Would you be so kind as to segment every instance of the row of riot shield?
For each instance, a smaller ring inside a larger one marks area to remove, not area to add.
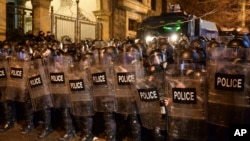
[[[170,139],[205,140],[208,138],[209,131],[208,124],[229,129],[231,126],[238,125],[248,125],[250,116],[249,95],[250,90],[249,89],[250,83],[249,79],[250,71],[250,48],[238,47],[231,47],[215,48],[207,51],[207,67],[196,66],[196,69],[190,69],[192,65],[189,59],[187,65],[182,63],[170,65],[169,64],[166,71],[165,69],[166,74],[161,76],[166,77],[165,94],[169,101],[169,105],[167,106],[168,114],[167,129]],[[147,108],[140,108],[141,107],[147,105],[142,103],[142,99],[138,98],[138,103],[143,105],[139,105],[139,111],[142,116],[141,112]],[[155,116],[152,120],[148,119],[148,121],[156,120]],[[184,72],[185,67],[186,67],[190,67]],[[159,84],[155,88],[159,89]],[[229,133],[225,132],[228,134],[223,136],[229,136]],[[150,128],[154,126],[146,126]],[[147,85],[141,85],[145,87]]]
[[[45,108],[52,108],[50,107],[59,108],[71,108],[72,115],[79,116],[85,116],[94,115],[93,104],[90,82],[88,77],[88,73],[81,66],[81,62],[73,62],[70,56],[50,56],[45,59],[35,59],[31,61],[31,65],[29,67],[28,83],[29,89],[30,94],[34,110],[37,111],[41,110]]]
[[[142,126],[151,129],[159,128],[168,131],[169,136],[174,139],[203,140],[207,140],[207,122],[218,125],[225,126],[232,124],[242,124],[249,123],[249,79],[249,57],[250,53],[248,49],[236,49],[224,48],[222,49],[215,49],[208,53],[210,58],[207,62],[207,69],[202,70],[202,68],[192,64],[189,60],[174,64],[168,64],[167,68],[149,75],[145,73],[146,68],[138,57],[138,52],[120,52],[115,55],[110,51],[103,52],[102,57],[97,63],[90,66],[89,69],[82,69],[84,66],[80,61],[78,65],[66,56],[55,56],[46,60],[45,65],[36,65],[32,68],[37,68],[29,75],[29,82],[35,85],[29,88],[35,91],[35,88],[43,88],[42,93],[34,92],[33,101],[36,105],[43,103],[35,100],[41,96],[45,97],[51,93],[53,100],[47,100],[50,106],[59,107],[71,107],[73,114],[78,116],[85,115],[93,115],[94,111],[103,112],[115,112],[123,114],[137,113],[141,116]],[[163,110],[160,104],[161,100],[169,100],[166,111],[167,118],[162,117]],[[13,70],[17,70],[19,64],[17,62]],[[42,66],[47,69],[44,70],[38,70]],[[50,92],[46,91],[45,87],[49,87]],[[242,57],[233,57],[235,54]],[[187,65],[182,63],[186,61]],[[42,79],[40,82],[37,78]],[[48,85],[40,85],[44,84],[48,83]]]
[[[157,128],[167,131],[169,140],[183,139],[186,140],[197,140],[201,141],[207,139],[206,109],[207,105],[207,85],[206,72],[201,70],[198,64],[197,64],[191,60],[180,59],[177,63],[169,64],[164,68],[158,61],[162,59],[158,58],[151,60],[152,64],[159,64],[155,66],[154,65],[148,70],[152,73],[147,73],[142,80],[135,83],[137,93],[136,100],[138,107],[143,126],[149,129],[153,129]],[[187,51],[187,55],[193,56],[193,54],[188,54],[193,51]],[[164,105],[162,105],[161,101],[165,101]]]
[[[147,68],[143,65],[142,60],[138,59],[138,52],[121,52],[115,57],[109,54],[104,54],[100,64],[96,64],[90,67],[91,76],[93,87],[94,107],[95,111],[104,112],[114,112],[122,114],[130,114],[135,113],[140,115],[142,126],[148,129],[154,129],[158,128],[162,130],[167,130],[170,136],[177,139],[185,139],[206,140],[206,112],[207,88],[206,73],[198,71],[191,76],[186,76],[176,73],[177,71],[181,72],[184,65],[169,65],[169,71],[158,67],[149,68],[155,71],[152,73],[146,73]],[[169,101],[169,105],[167,106],[161,103],[164,99]],[[157,59],[152,61],[160,61]],[[173,72],[173,74],[168,72]]]
[[[90,67],[92,86],[93,84],[94,107],[96,111],[101,112],[116,112],[122,114],[128,114],[137,113],[138,111],[136,107],[136,104],[134,96],[136,92],[133,88],[134,84],[138,79],[142,79],[141,73],[142,73],[143,69],[141,61],[137,60],[138,52],[129,53],[125,52],[118,53],[113,47],[107,47],[100,56],[101,59],[95,64]]]

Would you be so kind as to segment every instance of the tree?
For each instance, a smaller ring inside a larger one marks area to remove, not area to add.
[[[219,26],[231,28],[240,26],[241,19],[239,19],[241,7],[241,2],[243,1],[237,0],[170,0],[172,3],[179,4],[184,11],[191,15],[194,15],[203,19],[204,19],[215,22]],[[249,0],[245,0],[246,4],[250,3]],[[247,24],[250,21],[246,21]]]

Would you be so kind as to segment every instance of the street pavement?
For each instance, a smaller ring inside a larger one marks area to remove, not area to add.
[[[5,132],[0,132],[0,141],[59,141],[59,137],[60,137],[64,134],[64,130],[61,118],[59,114],[55,112],[54,111],[54,115],[56,114],[57,116],[53,116],[52,118],[53,126],[52,124],[53,130],[53,132],[44,138],[42,139],[38,138],[39,133],[42,129],[42,124],[39,123],[37,116],[40,116],[40,114],[35,115],[35,122],[34,120],[35,127],[32,131],[26,134],[22,134],[21,131],[22,126],[24,125],[25,121],[23,117],[19,117],[16,124],[15,124],[14,128],[11,129]],[[104,132],[104,127],[103,120],[100,113],[97,113],[94,118],[93,132],[98,139],[94,141],[105,141]],[[127,127],[127,122],[125,122],[117,125],[118,130],[120,130],[122,126],[123,130],[122,131],[118,131],[121,136],[116,140],[119,141],[129,141],[131,140],[128,136],[129,129],[125,128]],[[80,141],[80,136],[79,132],[80,130],[76,128],[76,131],[78,131],[78,134],[73,138],[68,141]],[[4,115],[0,114],[0,128],[2,128],[3,124],[3,116]]]
[[[38,138],[39,131],[41,131],[42,127],[41,125],[38,126],[30,132],[26,134],[21,134],[20,130],[21,132],[22,123],[19,123],[15,124],[14,128],[11,129],[6,132],[4,132],[0,133],[0,141],[59,141],[59,137],[64,134],[64,133],[63,129],[54,129],[53,132],[44,138],[42,139]],[[104,137],[103,135],[99,135],[95,141],[105,141]],[[80,138],[77,134],[75,137],[67,141],[80,141]],[[126,137],[121,141],[130,141],[130,139]]]
[[[21,106],[17,106],[16,117],[17,118],[17,122],[13,128],[6,132],[0,133],[0,141],[58,141],[60,136],[64,135],[64,129],[63,125],[62,116],[60,110],[52,110],[52,115],[51,120],[52,124],[53,132],[44,138],[42,139],[38,138],[38,133],[42,130],[42,126],[41,122],[43,119],[42,120],[42,115],[39,111],[34,114],[34,120],[35,128],[29,133],[25,134],[21,134],[21,128],[23,124],[24,126],[25,117],[23,112],[21,108],[18,108]],[[130,141],[130,131],[129,122],[124,116],[118,115],[116,116],[117,124],[117,141]],[[93,120],[93,134],[99,139],[95,141],[104,141],[105,136],[104,132],[105,128],[104,125],[104,121],[102,113],[97,113],[94,115]],[[145,141],[152,141],[150,134],[152,133],[148,132],[145,128],[142,128],[142,140]],[[0,127],[1,129],[4,123],[4,113],[0,107]],[[79,125],[74,118],[73,120],[77,133],[78,133],[82,130],[78,127]],[[78,134],[72,139],[68,141],[79,141],[80,139],[80,135]]]

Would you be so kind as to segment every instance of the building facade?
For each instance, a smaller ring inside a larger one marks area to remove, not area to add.
[[[123,39],[129,36],[130,37],[135,38],[138,24],[144,19],[149,16],[162,14],[160,13],[167,11],[168,6],[167,0],[0,0],[0,11],[1,21],[7,21],[0,23],[0,40],[4,40],[8,38],[8,33],[13,33],[9,31],[20,32],[24,34],[29,30],[32,30],[35,36],[40,31],[50,31],[59,36],[55,36],[59,39],[64,35],[69,34],[74,41],[78,41],[87,38],[94,38],[106,40],[113,38]],[[70,21],[68,22],[57,20],[62,18]],[[10,11],[18,11],[16,13],[10,13]],[[80,24],[82,20],[84,24]],[[11,10],[11,7],[16,7]],[[17,13],[21,14],[17,15]],[[54,16],[59,15],[61,16]]]

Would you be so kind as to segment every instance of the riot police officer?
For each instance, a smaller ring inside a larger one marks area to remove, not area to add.
[[[230,140],[228,133],[232,124],[249,124],[249,107],[246,105],[250,105],[248,101],[249,90],[248,86],[250,85],[248,80],[244,79],[249,77],[249,46],[247,42],[241,38],[234,37],[236,38],[230,40],[228,44],[224,47],[218,49],[218,47],[210,51],[210,54],[217,54],[211,57],[214,58],[209,58],[208,69],[209,76],[208,77],[209,81],[208,110],[209,136],[211,140]],[[237,80],[232,83],[233,80]],[[240,85],[241,80],[243,82]],[[220,81],[223,80],[224,82]]]
[[[153,82],[154,84],[151,84],[156,88],[157,88],[159,98],[157,102],[153,104],[158,108],[154,110],[160,110],[160,112],[155,120],[159,122],[160,123],[154,123],[150,129],[153,131],[153,140],[158,141],[163,141],[167,139],[168,134],[166,129],[167,125],[167,114],[166,107],[162,105],[162,101],[166,100],[165,86],[165,69],[167,65],[167,63],[171,64],[172,63],[171,58],[172,54],[171,52],[173,51],[171,47],[172,46],[165,48],[165,50],[162,49],[164,48],[159,49],[155,49],[151,51],[148,57],[149,63],[149,69],[146,77],[151,83]],[[160,45],[162,46],[168,44],[164,43]],[[166,62],[169,60],[171,62]]]
[[[5,41],[6,42],[1,43],[0,58],[1,66],[0,64],[1,71],[1,75],[0,80],[1,78],[0,87],[0,93],[1,109],[3,110],[3,114],[5,118],[5,120],[7,120],[5,125],[4,126],[1,130],[2,131],[6,131],[14,126],[15,119],[13,119],[13,121],[9,118],[12,118],[8,116],[8,104],[5,100],[4,102],[4,96],[6,88],[7,79],[7,75],[8,63],[8,58],[10,57],[11,53],[11,47],[9,43]]]
[[[130,123],[131,135],[133,141],[141,141],[141,122],[139,116],[139,112],[136,105],[136,101],[134,96],[136,93],[134,90],[134,85],[139,79],[143,79],[143,75],[144,71],[142,61],[142,55],[139,48],[136,44],[126,44],[125,48],[123,51],[119,52],[119,60],[114,66],[114,76],[116,79],[115,83],[115,87],[116,113],[121,115],[122,116]]]
[[[39,134],[38,138],[43,138],[52,132],[51,121],[50,110],[53,106],[53,102],[51,94],[49,87],[49,84],[46,69],[45,62],[46,64],[46,59],[42,54],[41,48],[45,47],[43,46],[45,45],[39,46],[34,45],[33,48],[31,62],[29,67],[28,78],[28,84],[29,95],[31,99],[32,105],[33,110],[37,112],[38,111],[42,111],[43,115],[43,119],[44,121],[43,123],[44,127],[40,133]]]
[[[63,122],[65,131],[65,134],[61,137],[58,139],[62,141],[68,140],[74,137],[75,135],[75,129],[73,125],[72,117],[70,109],[70,104],[69,91],[67,83],[68,78],[67,77],[68,69],[71,64],[70,64],[73,60],[72,52],[71,47],[71,41],[66,39],[64,43],[63,41],[63,48],[54,50],[47,60],[50,60],[46,63],[48,63],[47,67],[48,71],[51,93],[53,97],[55,110],[59,110],[62,114],[63,118]]]
[[[33,112],[31,103],[30,98],[28,93],[28,89],[26,83],[27,82],[28,70],[30,62],[30,55],[28,49],[23,46],[19,44],[20,45],[16,46],[10,59],[9,60],[7,72],[7,79],[8,77],[6,84],[6,92],[4,96],[4,100],[7,102],[4,105],[5,113],[5,117],[6,123],[4,127],[0,130],[3,132],[13,128],[14,125],[16,121],[16,102],[17,102],[21,103],[25,111],[25,115],[27,122],[25,126],[23,127],[21,132],[24,134],[29,132],[34,128],[33,119]]]
[[[84,52],[81,59],[80,57],[79,59],[74,61],[70,66],[70,70],[68,74],[67,73],[69,80],[69,88],[71,100],[71,108],[72,114],[77,120],[77,125],[83,125],[79,127],[82,132],[81,141],[91,141],[97,139],[92,132],[93,122],[93,117],[95,113],[93,104],[92,86],[90,81],[90,77],[89,67],[93,64],[95,64],[95,60],[93,54],[90,52]]]
[[[116,129],[115,108],[115,103],[114,82],[115,82],[114,75],[114,65],[118,60],[118,52],[117,48],[112,46],[107,46],[109,47],[104,47],[100,49],[99,50],[99,54],[100,64],[96,64],[91,67],[90,69],[92,77],[93,90],[94,102],[94,107],[96,112],[101,112],[103,115],[105,127],[106,139],[108,141],[115,141],[116,139]]]
[[[179,57],[179,61],[175,64],[173,64],[173,68],[175,68],[175,72],[167,72],[166,79],[166,84],[167,82],[166,88],[167,94],[169,99],[167,109],[168,107],[168,131],[170,140],[194,140],[201,141],[207,139],[206,109],[207,91],[206,87],[207,87],[206,71],[202,70],[198,61],[200,56],[193,50],[190,48],[182,51]]]

